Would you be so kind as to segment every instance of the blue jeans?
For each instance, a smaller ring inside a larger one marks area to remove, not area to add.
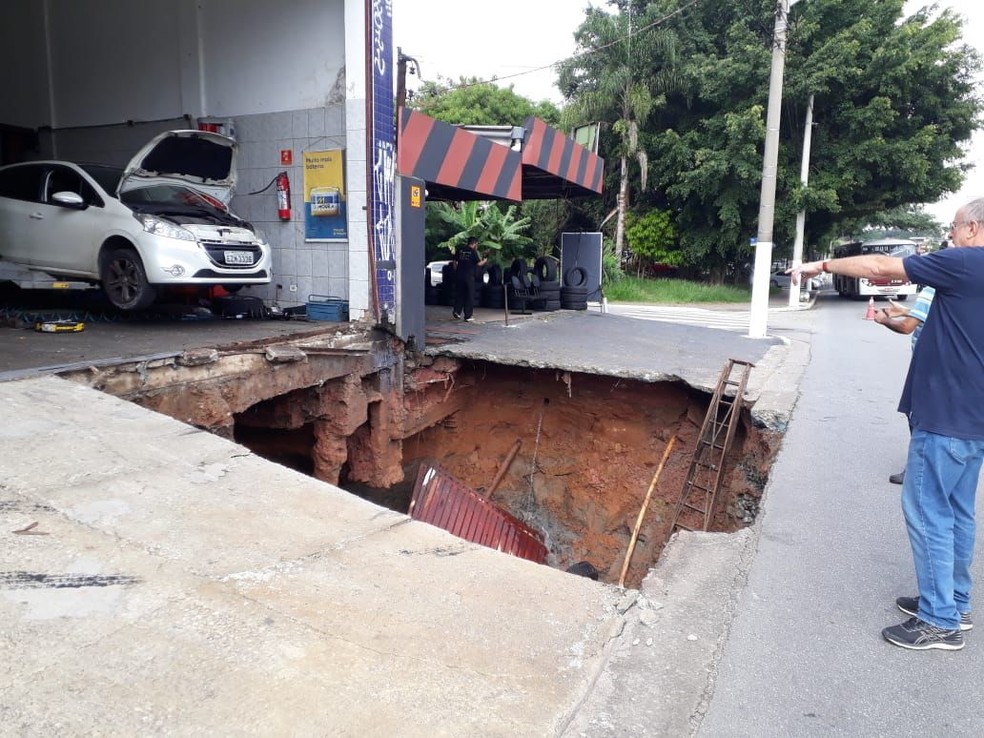
[[[978,478],[984,455],[984,440],[965,440],[914,429],[910,440],[902,498],[902,506],[914,559],[919,595],[919,618],[940,628],[955,629],[959,626],[959,613],[970,611],[971,573],[975,536],[975,501]]]

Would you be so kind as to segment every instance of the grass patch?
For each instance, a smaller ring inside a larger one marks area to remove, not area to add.
[[[676,279],[647,279],[627,276],[617,282],[608,285],[603,289],[608,301],[621,302],[664,303],[696,303],[709,302],[730,303],[749,302],[751,298],[751,288],[724,285],[713,285]]]

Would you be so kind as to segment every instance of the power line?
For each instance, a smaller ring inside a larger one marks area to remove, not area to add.
[[[697,5],[700,0],[691,0],[687,4],[658,19],[627,34],[624,38],[620,38],[598,47],[584,51],[542,66],[511,74],[493,77],[492,79],[482,80],[465,84],[450,85],[449,90],[465,89],[470,87],[491,84],[502,80],[511,79],[553,68],[561,64],[579,59],[598,52],[634,37],[664,23],[675,16]]]

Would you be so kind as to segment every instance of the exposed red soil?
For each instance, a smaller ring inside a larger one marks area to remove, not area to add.
[[[523,445],[491,499],[545,535],[552,565],[565,568],[584,559],[601,571],[600,579],[617,582],[640,509],[669,439],[676,435],[675,446],[661,474],[641,526],[626,582],[636,585],[655,562],[669,534],[672,517],[686,477],[709,397],[680,383],[652,384],[600,376],[477,364],[457,372],[452,393],[467,393],[462,408],[446,421],[403,441],[403,458],[408,471],[420,460],[435,459],[464,483],[480,490],[489,486],[515,441],[521,438]],[[742,527],[745,508],[755,505],[772,458],[769,442],[753,432],[749,440],[746,419],[739,428],[726,464],[712,529],[728,531]],[[746,505],[735,506],[739,495]],[[404,401],[414,403],[412,393]]]

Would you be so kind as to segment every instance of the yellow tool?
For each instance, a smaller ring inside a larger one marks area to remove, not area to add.
[[[34,326],[35,331],[43,333],[65,333],[69,332],[73,333],[82,332],[86,326],[82,321],[61,320],[54,320],[50,321],[37,321]]]

